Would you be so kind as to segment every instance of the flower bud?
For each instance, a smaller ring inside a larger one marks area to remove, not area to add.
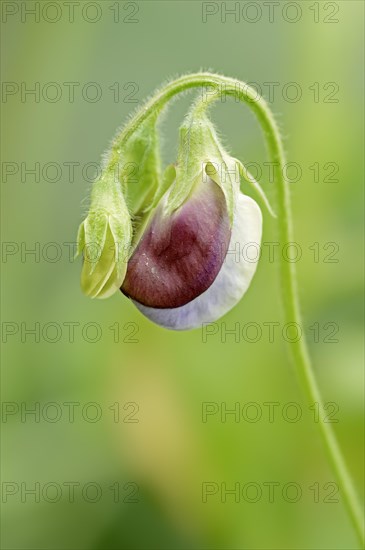
[[[259,244],[261,240],[262,218],[258,205],[239,191],[239,171],[236,161],[224,151],[209,120],[204,116],[197,118],[188,117],[180,132],[180,145],[175,179],[148,216],[134,244],[134,251],[129,261],[126,276],[121,290],[132,299],[139,310],[153,321],[167,328],[178,330],[197,328],[204,322],[212,322],[223,315],[237,303],[248,288],[256,268],[256,262],[249,261],[239,253],[250,241]]]
[[[84,253],[84,259],[81,277],[81,286],[84,293],[91,297],[106,298],[113,294],[122,284],[125,276],[132,235],[132,227],[129,214],[119,183],[115,182],[111,174],[107,174],[94,184],[91,208],[87,217],[80,225],[77,240],[78,249],[77,254]]]
[[[156,125],[156,116],[151,115],[129,138],[122,151],[119,152],[118,164],[121,164],[120,178],[124,194],[131,216],[138,219],[144,215],[144,213],[150,209],[153,199],[159,188],[161,180],[161,175],[159,147]]]

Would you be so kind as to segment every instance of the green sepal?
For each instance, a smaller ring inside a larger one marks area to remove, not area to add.
[[[242,162],[236,159],[239,168],[239,172],[247,183],[249,183],[260,198],[263,202],[266,208],[269,213],[273,218],[277,218],[276,214],[270,203],[270,202],[261,186],[255,179]]]
[[[106,172],[94,185],[92,193],[92,203],[87,217],[80,225],[77,238],[77,254],[83,253],[84,259],[81,276],[81,286],[84,293],[90,297],[107,298],[120,288],[125,277],[132,238],[132,224],[119,182],[115,180],[114,175],[110,172]]]
[[[238,169],[235,162],[224,149],[219,140],[213,125],[206,115],[196,113],[192,110],[187,117],[180,129],[180,141],[175,182],[172,187],[166,205],[166,215],[171,214],[183,204],[190,196],[195,186],[209,177],[221,188],[225,196],[230,222],[233,223],[235,193],[239,187],[239,178]]]
[[[159,145],[156,124],[156,116],[152,115],[141,125],[140,125],[128,140],[123,148],[120,160],[122,164],[120,172],[120,180],[129,209],[133,217],[138,217],[148,210],[159,187],[161,176],[161,167],[159,151]]]

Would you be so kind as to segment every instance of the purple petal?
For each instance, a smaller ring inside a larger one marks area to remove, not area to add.
[[[201,327],[203,323],[212,323],[224,315],[239,302],[249,286],[256,270],[258,258],[255,254],[255,250],[258,251],[262,234],[262,215],[260,209],[254,200],[239,192],[237,200],[231,239],[227,256],[219,273],[212,285],[202,294],[194,300],[184,306],[172,309],[161,309],[146,307],[134,301],[136,307],[147,317],[154,322],[166,328],[177,330],[187,330]]]
[[[163,208],[166,196],[162,201],[142,237],[128,264],[127,274],[121,289],[124,293],[141,304],[154,308],[175,308],[185,305],[207,290],[212,284],[219,272],[227,252],[231,234],[229,219],[224,195],[219,186],[209,178],[206,182],[199,183],[192,195],[178,210],[168,217],[164,215]]]

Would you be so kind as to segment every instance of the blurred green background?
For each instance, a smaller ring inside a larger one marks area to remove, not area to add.
[[[324,401],[334,403],[328,410],[360,497],[364,497],[362,256],[363,148],[363,3],[359,1],[276,3],[273,21],[266,2],[239,2],[236,16],[223,13],[236,3],[182,1],[75,2],[73,23],[66,3],[39,3],[39,20],[25,13],[35,2],[2,2],[2,115],[2,221],[3,253],[2,304],[3,338],[2,364],[3,436],[2,473],[2,547],[8,549],[355,549],[357,542],[320,439],[314,412],[304,400],[283,339],[277,261],[271,263],[265,247],[252,285],[241,303],[217,324],[217,333],[204,339],[200,330],[176,334],[149,323],[122,294],[102,302],[84,298],[79,288],[80,260],[73,261],[70,248],[86,209],[93,163],[98,163],[117,128],[155,88],[171,76],[207,68],[258,85],[269,100],[269,82],[278,83],[270,103],[283,132],[288,159],[301,167],[302,176],[291,184],[296,238],[303,254],[297,265],[304,324]],[[229,101],[214,108],[214,118],[233,154],[246,162],[259,163],[263,170],[260,182],[271,196],[264,143],[258,126],[248,108]],[[195,93],[189,93],[172,106],[161,128],[164,162],[175,161],[178,127]],[[276,241],[274,223],[265,215],[263,242]],[[218,412],[202,422],[202,408],[206,402],[217,403]],[[221,422],[221,411],[234,408],[238,402],[240,421],[230,414]],[[280,323],[273,343],[268,340],[268,322]],[[202,492],[206,482],[218,492],[203,499]],[[224,488],[241,490],[238,499],[228,493],[224,502]],[[97,83],[101,98],[94,102],[91,82]],[[39,162],[39,177],[25,172]],[[76,83],[74,101],[69,100],[70,81]],[[21,93],[39,85],[38,97]],[[239,338],[223,331],[234,329],[239,322]],[[69,177],[69,163],[75,163],[75,179]],[[270,418],[268,403],[275,402],[275,416]],[[252,343],[257,324],[263,335]],[[38,336],[26,333],[38,323]],[[276,489],[273,497],[269,495],[269,483]],[[302,97],[292,101],[298,88]]]

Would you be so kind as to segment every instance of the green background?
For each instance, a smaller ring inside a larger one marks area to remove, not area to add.
[[[136,3],[96,2],[103,15],[94,24],[81,17],[82,0],[71,23],[62,1],[62,19],[53,23],[28,17],[22,23],[20,11],[2,22],[2,80],[31,88],[39,81],[40,99],[18,93],[2,97],[2,159],[19,171],[2,179],[2,238],[13,254],[3,255],[2,302],[3,339],[2,398],[9,413],[2,418],[2,482],[18,489],[14,495],[3,494],[2,547],[8,549],[283,549],[357,549],[357,542],[339,493],[329,502],[335,480],[326,458],[313,412],[305,401],[283,339],[277,261],[270,263],[266,247],[249,291],[239,305],[217,324],[217,333],[204,341],[200,330],[176,334],[149,323],[122,294],[100,302],[83,297],[79,285],[81,262],[70,259],[67,243],[75,242],[77,228],[86,210],[90,185],[80,170],[88,163],[98,163],[116,130],[152,91],[169,77],[206,68],[259,85],[268,100],[267,82],[278,82],[271,105],[283,134],[288,160],[300,164],[303,176],[291,185],[296,240],[303,254],[296,264],[306,333],[324,401],[336,404],[333,425],[360,495],[363,499],[363,429],[362,272],[363,34],[363,2],[299,2],[303,17],[291,24],[295,8],[281,1],[271,23],[264,3],[239,2],[240,14],[222,19],[221,3],[210,3],[220,11],[203,22],[201,1],[145,1]],[[215,107],[213,116],[232,153],[246,163],[267,161],[261,132],[248,108],[229,101]],[[189,93],[172,106],[162,126],[163,157],[165,163],[175,160],[178,129],[194,93]],[[231,410],[237,402],[243,413],[238,423],[232,414],[222,423],[219,412],[202,422],[202,402],[214,402]],[[61,176],[52,184],[53,169],[37,178],[23,172],[38,162],[41,168],[54,161],[61,167]],[[83,85],[97,81],[103,92],[99,101],[91,102],[81,96]],[[44,84],[56,81],[63,91],[59,101],[51,102],[43,98]],[[229,488],[254,486],[237,503],[231,494],[222,502],[221,483]],[[302,97],[294,103],[282,98],[285,87],[290,81],[301,87]],[[287,482],[300,487],[303,496],[296,503],[284,498]],[[265,215],[263,242],[276,241],[274,223]],[[216,483],[220,491],[202,503],[202,483]],[[245,333],[247,323],[258,323],[263,335],[256,343],[248,341],[254,332]],[[264,168],[260,181],[270,197],[274,188]],[[268,337],[267,322],[281,323],[272,344]],[[132,401],[139,406],[135,423],[125,422]],[[328,262],[326,243],[335,243],[337,263]],[[70,103],[65,82],[80,82]],[[295,412],[287,403],[295,403],[302,416],[296,423],[287,420]],[[66,402],[76,402],[74,423],[69,421]],[[40,322],[39,341],[24,331]],[[329,82],[336,83],[335,102],[328,102]],[[91,344],[95,332],[87,323],[98,323],[101,339]],[[329,162],[338,164],[338,173],[328,182]],[[268,481],[278,484],[272,503],[268,497]],[[98,502],[89,502],[95,496],[90,481],[103,490]],[[76,482],[74,503],[68,496],[67,482]],[[267,402],[277,402],[273,422],[269,418]],[[139,488],[136,502],[124,502],[135,486]],[[70,180],[66,164],[76,162],[74,182]],[[40,499],[25,493],[39,482]],[[109,88],[117,81],[121,93],[118,102]],[[77,323],[72,343],[65,323]],[[96,403],[103,416],[91,423],[96,410],[87,403]],[[318,182],[309,167],[316,163],[320,167]],[[247,421],[257,409],[263,414],[257,422]],[[24,410],[40,406],[39,419]],[[238,324],[240,336],[223,333]],[[113,11],[119,3],[120,22],[113,21]],[[320,329],[317,343],[311,328],[317,322]],[[258,4],[263,12],[256,23],[250,22],[255,16]],[[337,326],[336,342],[325,342]],[[315,261],[313,243],[319,243],[319,259]],[[133,89],[138,103],[126,102]],[[121,329],[117,343],[110,327]],[[85,16],[92,20],[95,12],[91,6]],[[119,499],[109,487],[119,485]],[[318,82],[319,96],[314,97],[313,84]],[[255,487],[263,491],[255,503]],[[61,419],[49,421],[59,409]],[[51,6],[45,18],[55,17]],[[120,421],[114,416],[118,402]],[[36,247],[37,255],[24,254]],[[320,487],[316,500],[313,487]],[[57,250],[61,256],[50,262]]]

